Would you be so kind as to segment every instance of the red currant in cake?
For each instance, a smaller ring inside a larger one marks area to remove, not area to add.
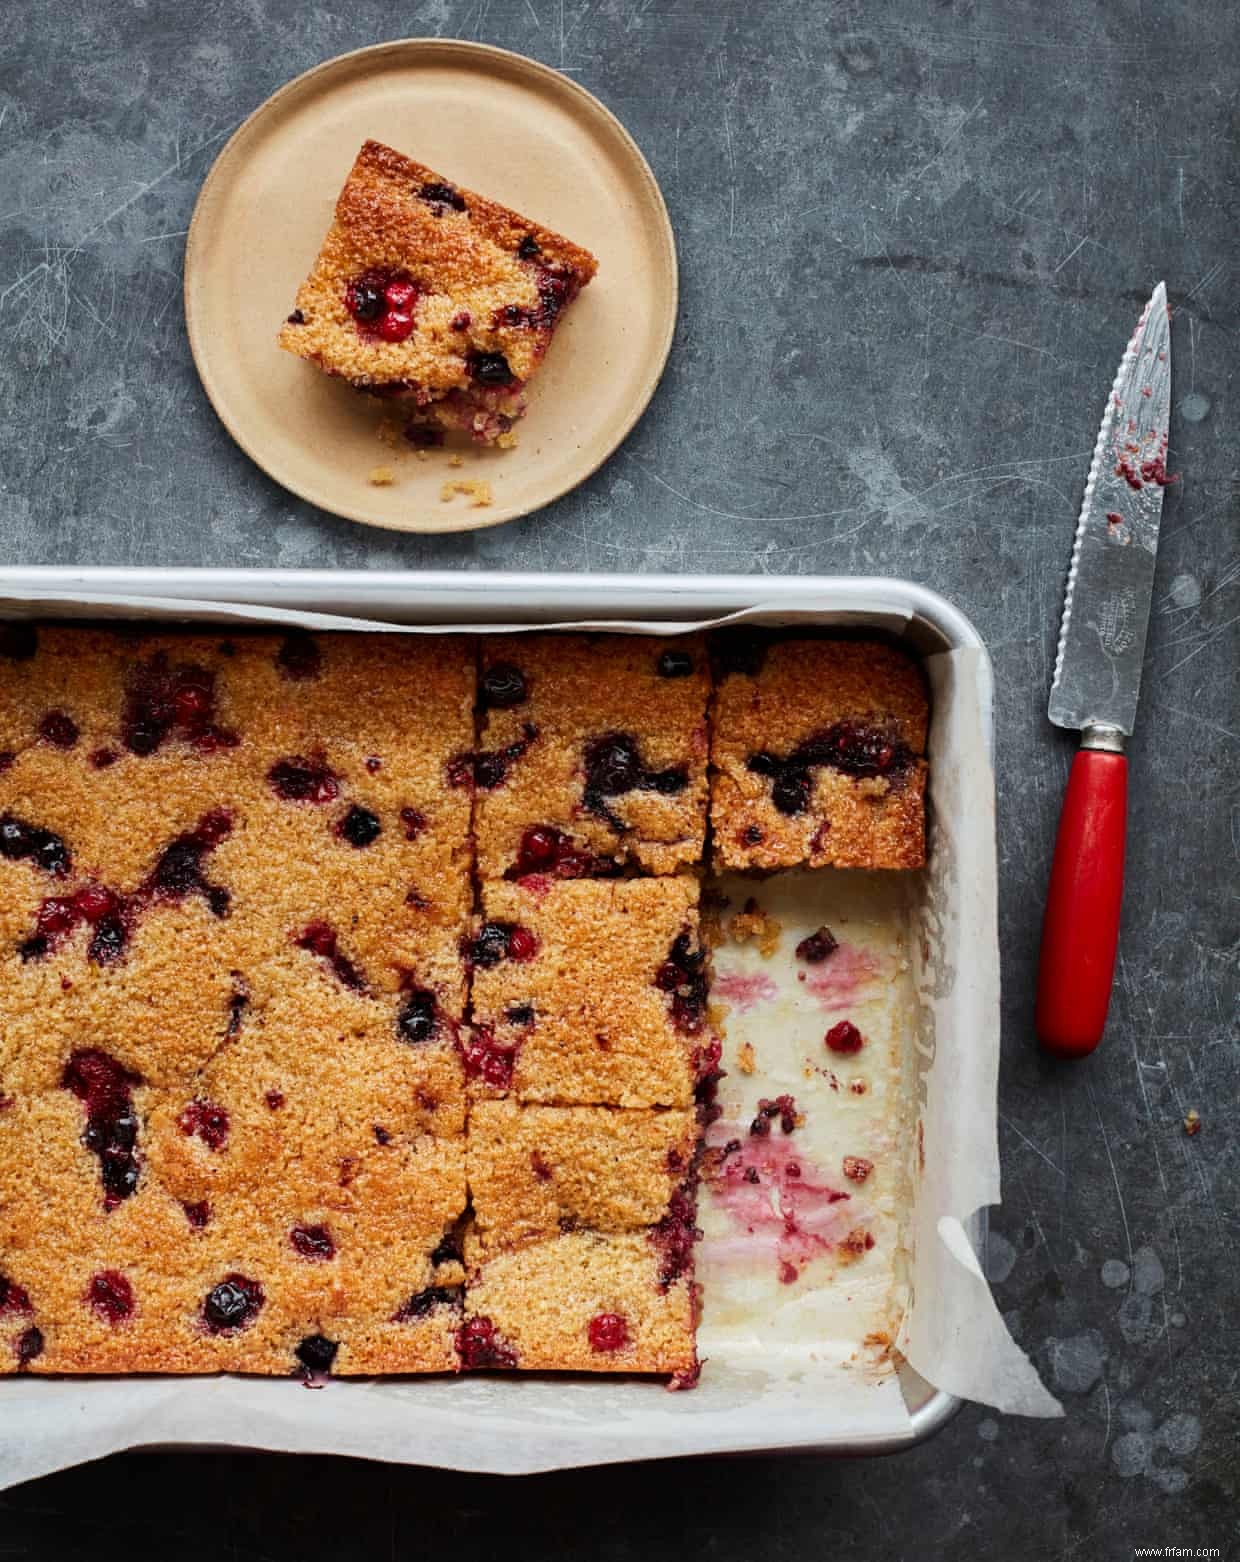
[[[595,1315],[590,1321],[588,1327],[589,1342],[593,1350],[600,1352],[614,1352],[623,1349],[629,1342],[628,1324],[624,1315],[612,1312],[606,1312]]]

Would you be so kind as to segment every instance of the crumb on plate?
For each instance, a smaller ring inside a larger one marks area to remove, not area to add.
[[[444,482],[441,488],[440,497],[442,502],[450,502],[454,496],[459,493],[470,499],[472,507],[485,507],[493,504],[490,484],[482,480],[454,480]]]

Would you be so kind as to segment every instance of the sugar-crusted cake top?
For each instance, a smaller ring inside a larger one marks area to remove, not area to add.
[[[411,383],[436,396],[471,383],[497,387],[527,380],[553,333],[560,312],[597,271],[595,256],[561,235],[471,190],[455,186],[432,169],[370,139],[362,147],[337,202],[335,218],[309,276],[298,291],[295,310],[279,334],[279,345],[351,380],[365,384]],[[368,276],[412,284],[398,311],[412,320],[383,332],[383,320],[361,318],[349,292]]]

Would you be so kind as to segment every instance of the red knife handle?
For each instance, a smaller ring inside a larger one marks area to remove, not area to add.
[[[1124,753],[1083,746],[1074,757],[1060,817],[1043,924],[1035,1025],[1043,1049],[1059,1057],[1076,1058],[1090,1054],[1102,1038],[1110,999],[1120,920],[1126,828],[1127,762]]]

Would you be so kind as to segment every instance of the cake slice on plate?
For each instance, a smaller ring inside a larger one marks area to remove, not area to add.
[[[525,410],[525,389],[565,310],[598,268],[595,257],[582,247],[371,139],[362,146],[337,202],[334,222],[277,340],[282,347],[371,394],[398,401],[411,417],[409,434],[415,443],[438,443],[445,430],[463,430],[482,443],[512,443],[511,428]]]

